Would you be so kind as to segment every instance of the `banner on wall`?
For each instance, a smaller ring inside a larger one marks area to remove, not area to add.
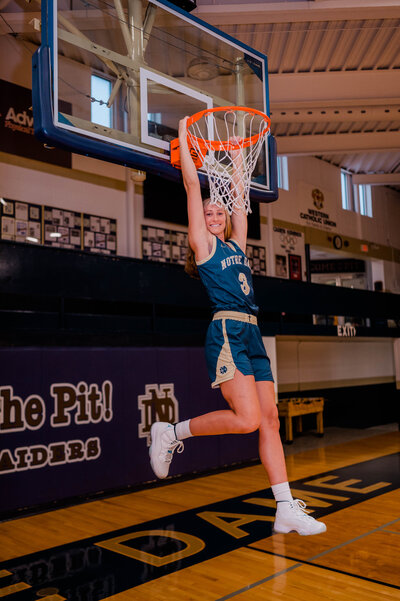
[[[30,89],[0,79],[0,151],[70,168],[71,164],[71,153],[55,148],[48,149],[38,140],[34,136],[32,104],[32,94]],[[71,111],[71,105],[62,101],[62,106],[59,110]]]
[[[303,280],[303,270],[306,278],[305,269],[305,244],[303,232],[297,231],[292,228],[288,228],[276,225],[273,228],[275,259],[275,276],[278,277],[299,280]]]
[[[85,349],[0,349],[0,486],[8,495],[0,495],[0,512],[11,512],[23,507],[32,507],[64,499],[70,499],[100,491],[122,489],[156,479],[149,465],[150,426],[155,421],[177,422],[208,411],[226,408],[220,391],[211,389],[206,368],[203,349],[171,348]],[[170,470],[171,475],[198,472],[258,457],[256,435],[218,437],[194,438],[186,442],[185,452],[176,456]]]

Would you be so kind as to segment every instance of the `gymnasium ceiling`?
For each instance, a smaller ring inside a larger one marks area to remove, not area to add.
[[[361,183],[383,183],[400,188],[400,0],[263,0],[248,2],[237,0],[197,0],[196,15],[267,55],[269,64],[272,130],[278,141],[278,153],[290,155],[301,154],[314,155],[357,174],[352,180]]]
[[[353,182],[389,185],[400,190],[400,0],[255,0],[248,2],[241,0],[198,0],[193,14],[267,55],[269,63],[272,130],[278,141],[278,153],[286,155],[312,155],[344,168],[355,174]],[[35,0],[0,0],[0,35],[11,35],[31,44],[39,44],[39,36],[33,30],[32,17],[40,18],[39,7]]]

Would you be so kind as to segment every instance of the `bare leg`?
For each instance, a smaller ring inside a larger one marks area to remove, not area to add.
[[[279,419],[275,401],[274,386],[272,382],[265,381],[256,383],[253,376],[245,376],[237,369],[234,378],[221,384],[221,392],[232,409],[215,411],[190,419],[190,431],[195,436],[214,435],[232,433],[247,433],[252,432],[259,428],[259,448],[260,458],[267,472],[271,485],[287,481],[287,475],[284,454],[279,432]]]
[[[271,485],[288,481],[284,453],[279,431],[279,422],[278,413],[275,400],[274,386],[273,382],[265,381],[260,382],[256,382],[256,386],[262,414],[261,423],[259,430],[259,450],[260,458],[267,472]]]
[[[256,430],[260,427],[261,414],[256,385],[253,376],[244,376],[240,371],[236,370],[234,378],[221,384],[221,391],[225,399],[232,409],[215,411],[194,418],[190,420],[190,427],[191,433],[195,436],[212,435],[232,433],[248,433]]]

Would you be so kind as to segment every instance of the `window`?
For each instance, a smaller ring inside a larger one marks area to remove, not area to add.
[[[107,105],[111,92],[112,85],[110,80],[104,78],[96,75],[91,75],[91,95],[92,99],[91,110],[91,121],[98,124],[108,127],[112,127],[112,108],[108,108]]]
[[[278,156],[277,161],[278,183],[278,187],[285,190],[289,190],[288,171],[288,161],[286,156]]]
[[[354,210],[354,200],[352,182],[351,174],[350,174],[343,170],[341,170],[341,181],[342,203],[342,208],[346,210]]]
[[[148,121],[159,124],[162,124],[162,114],[159,112],[155,113],[148,113]]]
[[[367,216],[369,217],[373,217],[372,210],[372,200],[371,185],[363,185],[359,184],[358,188],[359,210],[361,215]]]
[[[364,216],[373,217],[372,208],[372,198],[371,185],[359,184],[352,184],[352,175],[344,170],[341,170],[341,182],[342,204],[343,209],[357,212]]]

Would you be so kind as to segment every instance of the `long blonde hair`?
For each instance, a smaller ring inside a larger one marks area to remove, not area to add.
[[[199,278],[197,266],[193,249],[190,246],[190,244],[188,244],[185,267],[185,272],[189,274],[190,276],[195,278]],[[225,208],[226,221],[224,233],[224,239],[227,240],[231,238],[232,232],[232,227],[231,218],[229,212]],[[208,198],[203,201],[203,210],[210,202],[210,198]]]

